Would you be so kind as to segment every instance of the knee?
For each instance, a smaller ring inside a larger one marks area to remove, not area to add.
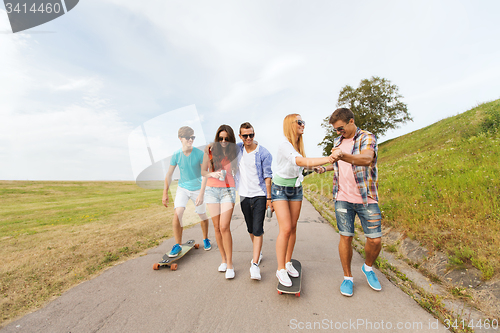
[[[366,242],[372,246],[377,246],[377,247],[381,245],[381,237],[377,237],[379,238],[366,238]]]
[[[280,226],[279,233],[283,235],[285,237],[290,237],[290,236],[292,233],[292,227],[288,225],[286,226]],[[296,228],[295,229],[296,231]]]
[[[226,233],[230,232],[230,226],[228,225],[223,225],[225,226],[220,226],[220,232],[222,233]]]

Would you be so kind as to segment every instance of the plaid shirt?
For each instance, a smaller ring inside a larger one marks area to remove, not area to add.
[[[352,165],[355,180],[365,206],[368,204],[368,196],[377,201],[378,203],[378,178],[377,165],[378,147],[375,135],[367,131],[357,128],[353,141],[353,145],[351,155],[359,154],[366,149],[371,149],[376,153],[370,166],[358,166]],[[333,198],[336,199],[339,188],[339,172],[338,161],[333,164],[334,169],[333,184]],[[334,139],[334,147],[336,148],[342,143],[343,137],[340,136]]]

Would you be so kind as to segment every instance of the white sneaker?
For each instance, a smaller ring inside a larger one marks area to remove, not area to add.
[[[287,271],[284,269],[280,269],[282,270],[277,270],[276,275],[279,281],[282,285],[286,287],[290,287],[292,286],[292,282],[289,277]]]
[[[299,277],[299,273],[298,272],[293,266],[291,262],[287,262],[285,266],[288,273],[291,277]]]
[[[261,280],[260,268],[255,264],[252,262],[250,269],[251,279],[257,280]]]
[[[227,279],[231,279],[235,277],[235,275],[234,268],[232,269],[227,269],[225,274],[225,278]]]
[[[225,263],[220,263],[222,264],[218,267],[218,271],[221,272],[226,272],[227,268],[227,264]]]

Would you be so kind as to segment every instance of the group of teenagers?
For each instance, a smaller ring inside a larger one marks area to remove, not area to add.
[[[249,122],[242,123],[238,131],[241,142],[237,143],[233,129],[228,125],[221,125],[216,133],[214,142],[207,145],[203,151],[193,146],[195,136],[192,128],[183,125],[178,131],[178,137],[183,147],[172,156],[166,176],[162,202],[167,208],[169,203],[169,189],[175,169],[179,165],[180,175],[174,201],[173,233],[176,242],[168,256],[175,257],[182,251],[183,215],[186,205],[190,199],[194,202],[196,213],[200,216],[205,251],[212,249],[208,234],[209,225],[205,203],[213,223],[216,240],[222,261],[217,271],[225,273],[225,279],[232,279],[235,275],[232,257],[233,244],[230,224],[238,190],[241,208],[253,246],[253,255],[250,265],[250,278],[256,280],[261,280],[259,264],[262,259],[262,248],[266,211],[275,212],[279,227],[279,232],[276,242],[277,271],[276,276],[283,286],[292,286],[291,278],[300,276],[291,261],[297,236],[297,224],[301,209],[303,197],[302,181],[304,168],[319,173],[333,171],[333,194],[337,224],[340,233],[339,252],[345,280],[340,284],[340,293],[345,296],[353,296],[353,279],[351,264],[353,252],[352,245],[355,230],[354,219],[358,215],[366,237],[365,250],[365,262],[361,269],[372,289],[380,291],[381,286],[372,268],[381,248],[381,214],[378,204],[377,141],[373,134],[359,128],[355,125],[353,112],[345,107],[333,111],[329,121],[337,135],[330,156],[313,158],[306,157],[303,139],[305,122],[299,114],[288,114],[283,121],[283,136],[277,150],[274,173],[271,168],[273,158],[269,151],[256,140],[253,126]]]

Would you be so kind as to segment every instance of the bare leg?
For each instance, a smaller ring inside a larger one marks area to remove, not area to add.
[[[200,219],[202,220],[201,222],[201,226],[203,237],[203,239],[207,239],[208,237],[208,231],[209,223],[208,218],[206,214],[199,214]]]
[[[174,210],[174,216],[172,224],[173,228],[174,237],[177,244],[182,244],[182,235],[183,231],[182,222],[182,218],[185,208],[183,207],[179,207]]]
[[[279,201],[274,201],[273,204],[278,222],[279,226],[279,232],[278,236],[276,240],[276,253],[278,265],[278,270],[285,269],[287,249],[292,229],[292,224],[290,210],[289,206],[289,202],[285,200],[281,200]]]
[[[222,212],[220,216],[220,231],[227,265],[227,269],[233,269],[232,256],[232,237],[230,229],[230,225],[232,214],[234,207],[234,203],[221,203],[221,208]]]
[[[218,204],[207,204],[213,223],[216,240],[221,255],[222,261],[222,263],[227,263],[227,260],[224,247],[222,233],[221,234],[220,221],[220,205]]]
[[[379,254],[382,246],[381,245],[381,237],[377,237],[379,238],[366,238],[365,249],[365,257],[366,255],[365,264],[368,266],[373,266],[373,265]]]
[[[291,230],[286,255],[286,261],[284,262],[290,262],[292,257],[295,244],[296,240],[296,236],[297,224],[301,209],[302,201],[290,201],[289,203],[291,223]]]
[[[344,276],[348,277],[352,277],[351,267],[352,255],[353,257],[352,241],[353,237],[351,236],[346,236],[340,235],[339,250],[339,254],[344,274]]]
[[[250,234],[253,242],[253,261],[254,263],[258,263],[262,247],[263,241],[263,235],[257,237],[252,234]]]

